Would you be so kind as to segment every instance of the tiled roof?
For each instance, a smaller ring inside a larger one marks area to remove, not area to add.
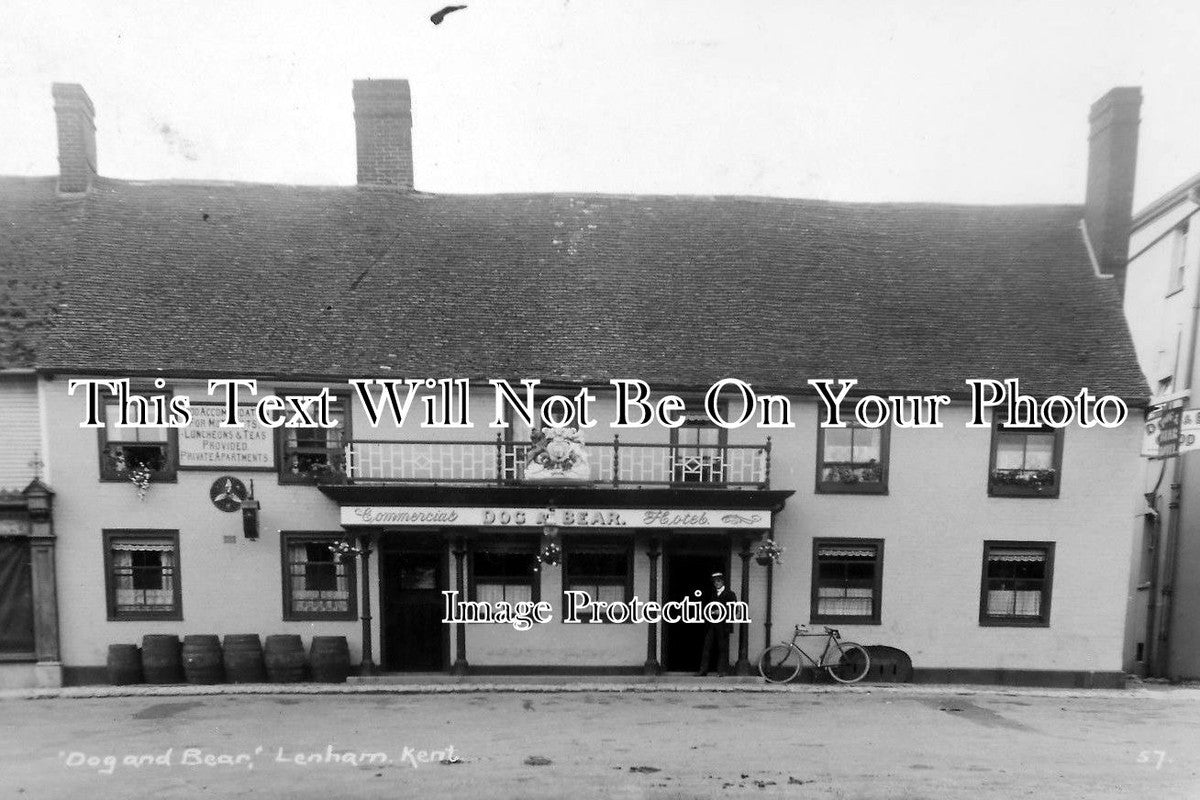
[[[72,236],[78,228],[79,216],[84,204],[82,199],[60,199],[56,197],[54,178],[0,178],[0,369],[27,368],[34,366],[38,345],[58,311],[63,285],[63,274],[70,256]]]
[[[853,377],[873,389],[963,392],[966,377],[1020,377],[1029,391],[1074,393],[1083,386],[1133,399],[1146,396],[1114,281],[1095,279],[1077,226],[1083,210],[1076,206],[962,206],[919,204],[858,204],[756,198],[577,195],[434,195],[383,190],[234,184],[138,183],[101,179],[84,204],[63,314],[38,359],[43,367],[61,370],[311,377],[533,377],[569,383],[600,383],[611,377],[641,377],[657,386],[702,386],[732,375],[772,390],[806,389],[806,378]],[[23,217],[36,229],[45,214],[32,207]],[[35,200],[51,214],[52,196]]]

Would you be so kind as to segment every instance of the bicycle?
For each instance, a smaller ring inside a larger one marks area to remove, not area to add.
[[[764,650],[758,660],[759,672],[768,683],[785,683],[796,678],[806,659],[814,668],[826,670],[833,679],[842,683],[854,683],[865,677],[870,667],[870,657],[864,647],[854,643],[842,642],[838,629],[825,627],[823,633],[813,633],[796,624],[791,641],[773,645]],[[819,659],[815,659],[796,643],[797,639],[806,637],[825,637],[825,648]]]

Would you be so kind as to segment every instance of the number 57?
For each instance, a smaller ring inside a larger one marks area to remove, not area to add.
[[[1137,758],[1137,763],[1154,763],[1156,769],[1160,769],[1165,761],[1167,755],[1166,751],[1156,750],[1151,751],[1141,751]]]

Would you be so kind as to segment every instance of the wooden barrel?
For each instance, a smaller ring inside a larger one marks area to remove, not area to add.
[[[306,657],[300,635],[271,635],[266,638],[264,650],[264,659],[268,680],[273,683],[286,683],[303,681],[306,677]]]
[[[157,684],[183,683],[184,678],[182,667],[181,646],[177,635],[144,635],[142,643],[142,665],[146,683]]]
[[[317,682],[328,683],[345,683],[350,670],[350,659],[348,643],[345,636],[314,636],[311,643],[310,660],[312,679]]]
[[[222,682],[224,678],[223,658],[219,638],[215,635],[189,635],[184,638],[182,650],[184,674],[187,682],[191,684],[213,684]]]
[[[126,685],[142,683],[144,679],[142,667],[142,660],[140,648],[136,645],[130,644],[110,644],[108,648],[107,667],[109,682],[114,685]]]
[[[225,675],[231,683],[261,683],[267,680],[261,641],[258,634],[231,634],[225,636],[223,642],[223,652]]]
[[[869,670],[865,680],[873,682],[887,682],[910,683],[914,680],[914,672],[911,657],[904,651],[894,647],[882,645],[870,645],[865,647],[870,659]]]

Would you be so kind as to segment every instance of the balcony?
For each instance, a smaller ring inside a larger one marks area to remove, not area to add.
[[[578,478],[570,483],[621,488],[654,487],[691,488],[769,489],[770,439],[759,445],[704,446],[663,444],[623,443],[615,435],[611,441],[587,443]],[[527,456],[534,445],[529,441],[507,441],[500,437],[490,441],[353,440],[345,448],[345,479],[352,484],[535,485],[544,482],[525,478]]]

